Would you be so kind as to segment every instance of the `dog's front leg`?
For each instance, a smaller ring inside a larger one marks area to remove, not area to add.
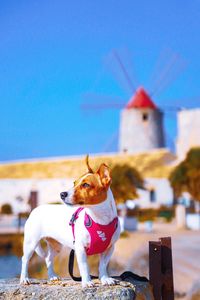
[[[111,246],[111,247],[101,254],[100,258],[99,267],[99,279],[100,279],[102,284],[105,285],[113,285],[115,284],[115,280],[113,278],[108,276],[107,267],[114,249],[114,246]]]
[[[77,260],[81,277],[82,277],[82,286],[83,288],[88,287],[90,287],[94,285],[93,281],[91,280],[89,267],[87,261],[87,256],[84,247],[80,246],[76,246],[75,248]]]

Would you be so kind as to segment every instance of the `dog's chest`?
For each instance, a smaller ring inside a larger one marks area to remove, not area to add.
[[[87,255],[91,255],[103,253],[109,246],[111,242],[113,236],[118,226],[118,218],[116,217],[108,224],[107,225],[103,225],[96,222],[85,212],[80,221],[82,221],[82,225],[81,234],[85,234],[82,236],[83,240],[86,250]],[[80,213],[83,209],[78,209],[72,217],[72,219],[70,223],[72,227],[72,231],[74,236],[74,240],[76,243],[76,235],[80,234],[80,230],[75,230],[75,225]],[[79,224],[79,229],[80,227],[80,222],[78,222]],[[83,230],[84,227],[84,232]]]

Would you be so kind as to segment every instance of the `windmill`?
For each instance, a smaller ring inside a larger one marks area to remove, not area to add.
[[[163,113],[157,107],[152,100],[143,87],[139,87],[133,96],[129,101],[125,107],[121,112],[120,120],[119,143],[119,151],[132,153],[137,152],[147,151],[158,148],[163,148],[165,144],[163,125]]]
[[[163,90],[180,72],[183,67],[183,63],[178,55],[173,53],[159,72],[159,74],[154,79],[154,86],[151,93],[147,92],[147,89],[142,86],[137,87],[138,85],[135,80],[131,77],[125,65],[118,52],[115,49],[110,56],[111,61],[114,61],[122,75],[130,91],[131,95],[128,102],[120,103],[117,101],[109,101],[109,96],[104,103],[98,101],[95,103],[84,102],[82,108],[86,110],[91,109],[96,110],[112,108],[122,108],[120,117],[119,140],[119,151],[131,153],[138,152],[148,151],[153,149],[165,147],[165,136],[163,122],[163,115],[169,112],[175,112],[181,109],[181,107],[174,107],[176,106],[162,108],[157,106],[152,98],[156,95],[155,94]],[[91,98],[96,99],[95,95],[90,95]],[[159,67],[160,63],[157,63],[157,70]]]

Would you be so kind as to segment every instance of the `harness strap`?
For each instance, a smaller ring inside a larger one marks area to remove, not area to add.
[[[72,226],[73,239],[73,243],[75,243],[75,222],[78,218],[80,213],[84,208],[83,207],[79,207],[72,216],[71,221],[70,219],[69,225]]]
[[[137,275],[138,274],[133,273],[130,271],[126,271],[121,274],[122,275],[116,276],[112,276],[112,278],[117,279],[123,281],[129,281],[130,279],[143,282],[149,282],[149,281],[146,277]],[[70,253],[68,267],[69,273],[71,277],[74,281],[79,281],[79,283],[82,279],[81,277],[77,277],[73,275],[74,261],[74,257],[75,251],[72,249]],[[96,279],[99,277],[91,275],[91,279]]]

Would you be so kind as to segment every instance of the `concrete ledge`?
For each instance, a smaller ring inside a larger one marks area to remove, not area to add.
[[[69,300],[85,299],[90,300],[95,299],[102,300],[104,299],[111,300],[153,300],[153,298],[150,285],[148,283],[138,282],[133,282],[133,283],[122,281],[124,282],[119,282],[114,286],[102,286],[97,279],[95,282],[95,286],[91,288],[82,289],[81,284],[68,279],[52,282],[48,282],[44,280],[31,279],[32,285],[19,285],[19,279],[14,279],[0,279],[0,299],[8,300],[14,299],[18,300],[29,299],[34,300],[38,299],[47,300],[53,300],[57,299],[62,300],[66,299]]]

